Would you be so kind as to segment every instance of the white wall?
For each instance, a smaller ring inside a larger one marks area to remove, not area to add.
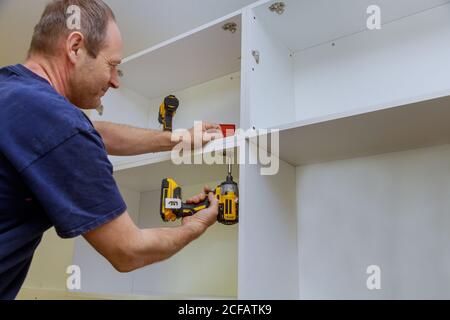
[[[299,244],[300,298],[305,299],[409,299],[450,298],[450,145],[315,165],[297,168],[297,186]],[[366,286],[366,268],[370,265],[379,265],[382,269],[382,291],[369,291]]]

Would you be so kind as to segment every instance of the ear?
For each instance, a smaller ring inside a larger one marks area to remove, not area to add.
[[[84,45],[84,41],[85,39],[82,33],[78,32],[73,32],[67,37],[66,44],[66,54],[67,54],[70,61],[74,64],[79,60],[83,51]]]

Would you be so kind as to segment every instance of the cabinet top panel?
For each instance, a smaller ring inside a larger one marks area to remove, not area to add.
[[[238,12],[191,31],[187,33],[126,58],[121,68],[124,74],[121,80],[123,86],[149,99],[157,98],[184,89],[236,72],[240,71],[241,39],[241,14]],[[235,32],[224,30],[224,26],[229,23],[235,24],[236,28]]]
[[[282,0],[285,4],[285,12],[280,15],[269,10],[270,5],[280,1],[268,1],[254,8],[254,14],[262,20],[271,33],[282,41],[291,51],[295,52],[360,32],[368,31],[367,22],[371,14],[367,13],[369,6],[376,5],[380,8],[381,18],[381,24],[384,25],[420,12],[450,3],[449,0],[341,0]]]

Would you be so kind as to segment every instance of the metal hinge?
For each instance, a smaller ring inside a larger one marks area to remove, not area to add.
[[[237,24],[233,22],[230,22],[223,25],[222,29],[226,31],[229,31],[234,34],[237,30]]]
[[[269,7],[269,9],[271,12],[275,12],[280,15],[284,13],[285,12],[286,4],[283,2],[277,2],[273,4]]]

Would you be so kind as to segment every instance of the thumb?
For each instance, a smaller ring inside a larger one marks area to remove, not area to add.
[[[208,197],[210,204],[210,208],[214,210],[217,210],[218,208],[218,200],[213,192],[210,192],[208,196]]]

